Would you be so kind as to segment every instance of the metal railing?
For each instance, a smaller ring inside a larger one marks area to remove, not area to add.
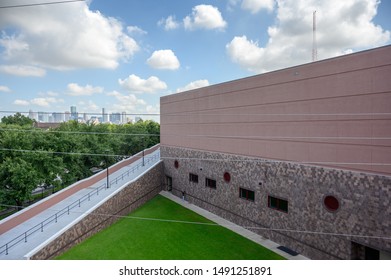
[[[93,190],[64,208],[53,215],[19,235],[10,241],[0,247],[0,255],[4,253],[8,256],[9,249],[10,249],[21,242],[27,242],[27,238],[33,234],[39,231],[43,232],[45,226],[47,226],[52,223],[57,223],[58,219],[65,214],[69,215],[71,210],[77,207],[81,207],[81,204],[87,200],[90,201],[90,199],[94,194],[99,195],[100,191],[107,189],[107,183],[103,183],[98,187]],[[139,163],[135,166],[110,181],[109,187],[115,183],[116,184],[121,180],[133,173],[140,168],[160,158],[160,152],[158,152],[154,155],[149,157],[145,157],[144,161]]]

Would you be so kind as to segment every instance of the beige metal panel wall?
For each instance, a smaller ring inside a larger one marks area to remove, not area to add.
[[[161,145],[254,156],[269,159],[291,161],[378,173],[391,174],[391,46],[354,54],[291,68],[173,95],[161,97]]]

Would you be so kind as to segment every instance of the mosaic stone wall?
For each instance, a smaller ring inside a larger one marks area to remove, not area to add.
[[[380,250],[391,252],[391,239],[369,238],[367,236],[391,237],[391,177],[353,172],[344,170],[302,165],[285,162],[275,162],[234,155],[161,146],[161,156],[164,160],[165,175],[172,178],[172,192],[181,198],[185,192],[186,200],[242,226],[245,226],[257,233],[312,259],[354,259],[359,257],[352,249],[352,242],[368,246]],[[268,195],[288,200],[288,213],[268,208]],[[336,197],[340,203],[337,211],[329,211],[324,204],[324,198],[329,195]],[[255,192],[255,200],[250,201],[239,197],[239,188],[247,189]],[[216,189],[205,187],[205,178],[216,180],[217,184]],[[189,182],[189,172],[198,175],[198,183]],[[224,179],[224,172],[230,173],[231,180],[227,183]],[[177,161],[177,169],[174,162]]]
[[[163,163],[161,162],[136,181],[130,184],[83,219],[66,231],[61,235],[30,258],[36,260],[51,259],[57,256],[96,233],[114,223],[119,218],[111,215],[123,216],[128,214],[142,205],[158,194],[162,189],[163,184],[162,180],[163,176]]]

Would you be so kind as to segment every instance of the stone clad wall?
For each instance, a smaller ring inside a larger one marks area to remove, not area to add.
[[[391,178],[386,176],[284,162],[276,162],[242,156],[172,147],[162,146],[161,151],[166,176],[172,177],[173,193],[181,198],[185,191],[185,198],[190,202],[242,226],[246,226],[261,235],[313,259],[346,259],[357,258],[352,248],[352,242],[391,252],[391,243],[390,239],[364,238],[359,236],[391,236],[391,206],[389,202],[391,195]],[[268,207],[268,195],[288,200],[288,214]],[[324,197],[333,194],[339,201],[340,209],[331,213],[324,205]],[[239,188],[244,188],[255,192],[255,202],[239,198]],[[216,189],[205,187],[205,177],[218,181]],[[198,183],[189,182],[189,173],[198,174]],[[231,180],[228,184],[224,179],[224,172],[230,172]],[[178,168],[175,167],[175,159],[178,163]]]
[[[57,256],[96,233],[109,226],[119,219],[118,216],[126,215],[136,209],[155,196],[161,191],[163,183],[162,181],[163,175],[163,163],[160,162],[136,181],[131,183],[92,212],[63,233],[58,237],[33,255],[30,259],[40,260],[47,259],[51,259]]]

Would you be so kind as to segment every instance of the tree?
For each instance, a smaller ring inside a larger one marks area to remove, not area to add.
[[[0,165],[0,196],[2,203],[7,204],[13,205],[22,206],[25,201],[31,198],[32,191],[36,188],[39,181],[37,173],[31,164],[20,158],[16,158],[12,159],[8,158]]]
[[[16,114],[12,116],[8,116],[4,117],[1,119],[2,123],[9,125],[12,124],[22,126],[33,126],[33,125],[35,122],[35,120],[29,119],[31,118],[25,116],[20,113],[16,113]]]

